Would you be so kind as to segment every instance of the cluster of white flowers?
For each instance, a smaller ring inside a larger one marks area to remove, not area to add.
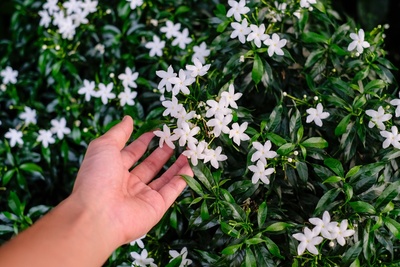
[[[76,30],[81,24],[86,24],[89,22],[87,18],[88,15],[97,11],[97,7],[98,1],[86,0],[68,0],[62,3],[58,0],[47,0],[43,6],[43,10],[39,11],[39,15],[41,18],[39,24],[45,28],[49,28],[51,24],[56,27],[58,31],[64,39],[71,39],[75,36]]]
[[[222,154],[222,147],[218,146],[214,148],[203,138],[198,138],[204,134],[211,139],[219,137],[222,134],[229,134],[229,136],[239,147],[242,140],[243,141],[249,140],[249,136],[245,132],[247,128],[246,122],[240,125],[236,122],[232,123],[233,119],[232,110],[238,108],[236,101],[241,97],[242,93],[235,93],[234,85],[230,84],[227,91],[223,91],[217,99],[208,99],[206,103],[202,103],[196,107],[197,111],[183,106],[191,92],[189,87],[195,82],[197,77],[205,75],[210,67],[210,64],[204,65],[195,57],[194,65],[187,65],[185,69],[180,69],[178,74],[174,72],[172,66],[169,66],[167,71],[161,70],[156,72],[157,76],[161,78],[158,88],[162,94],[161,98],[162,104],[165,108],[163,116],[170,116],[177,123],[172,132],[169,126],[164,124],[162,130],[158,130],[153,133],[160,138],[159,145],[161,147],[165,144],[174,149],[175,147],[174,141],[178,140],[179,146],[188,148],[182,153],[191,159],[192,164],[196,166],[199,160],[203,160],[204,164],[208,162],[215,168],[219,168],[219,162],[227,160],[227,156]],[[198,123],[207,127],[206,133],[202,133]],[[184,95],[186,100],[181,102],[178,100],[179,95]],[[170,99],[165,96],[166,92],[170,94]]]
[[[248,169],[254,173],[252,177],[252,183],[255,184],[260,180],[266,184],[270,184],[269,176],[276,170],[273,168],[267,168],[268,164],[267,159],[271,159],[277,156],[276,152],[270,150],[272,146],[271,141],[267,140],[264,144],[257,142],[253,142],[252,145],[257,151],[252,154],[251,161],[256,162],[255,165],[248,166]]]
[[[310,218],[309,222],[315,226],[312,230],[307,227],[304,228],[304,233],[299,233],[293,234],[293,237],[300,242],[297,249],[298,255],[302,255],[306,250],[313,254],[317,255],[320,253],[316,247],[318,245],[322,242],[324,238],[331,240],[330,246],[334,246],[334,240],[342,246],[344,246],[346,242],[346,238],[351,236],[355,234],[355,231],[351,229],[347,229],[348,227],[348,220],[342,220],[340,224],[335,221],[331,221],[330,215],[328,211],[324,211],[322,219],[318,218]]]
[[[376,126],[380,131],[380,135],[385,138],[382,145],[384,149],[389,147],[391,145],[396,148],[400,150],[400,136],[398,130],[398,128],[394,125],[391,126],[390,131],[387,131],[385,123],[392,119],[393,115],[385,112],[385,110],[382,106],[378,106],[378,110],[369,109],[365,111],[366,115],[370,116],[371,118],[368,124],[369,128],[373,128]],[[397,106],[395,112],[395,117],[400,117],[400,99],[394,99],[390,101],[390,105]]]
[[[262,43],[268,47],[268,54],[271,58],[275,54],[280,56],[284,55],[282,48],[286,45],[287,41],[286,39],[280,39],[280,36],[274,32],[271,37],[266,33],[266,29],[265,24],[255,25],[257,24],[249,24],[246,18],[242,19],[242,15],[247,14],[250,10],[246,5],[245,0],[235,1],[231,0],[227,2],[231,7],[227,13],[227,17],[231,17],[233,16],[236,21],[231,23],[231,27],[234,29],[229,37],[233,38],[238,38],[241,43],[253,41],[255,45],[259,48],[261,47]]]
[[[177,46],[182,50],[186,49],[187,45],[191,44],[193,41],[187,28],[181,29],[181,23],[175,23],[169,20],[167,20],[164,26],[161,27],[160,30],[165,36],[168,40],[172,39],[171,46]],[[153,35],[153,40],[146,43],[145,46],[146,48],[150,49],[149,55],[152,57],[156,56],[161,57],[167,41],[161,39],[158,35]],[[196,57],[203,65],[205,62],[205,58],[210,55],[210,51],[207,47],[206,43],[202,42],[199,46],[195,45],[193,48],[194,53],[192,56],[192,62]]]
[[[148,257],[148,252],[146,248],[145,250],[145,246],[143,240],[146,236],[146,234],[138,239],[131,242],[130,243],[131,246],[138,245],[142,250],[140,254],[136,252],[131,252],[130,254],[133,260],[132,265],[132,267],[146,267],[148,266],[153,267],[157,267],[158,266],[154,263],[154,259]],[[175,250],[169,250],[169,254],[171,257],[170,262],[179,257],[181,257],[181,261],[179,267],[183,267],[188,266],[192,264],[192,260],[191,260],[187,258],[188,252],[187,248],[183,247],[181,251],[179,252]]]
[[[134,10],[138,7],[142,6],[144,4],[143,0],[127,0],[127,2],[130,2],[130,7],[133,11]]]
[[[41,143],[43,147],[47,148],[50,144],[54,144],[56,140],[54,137],[55,134],[59,140],[63,140],[64,136],[70,134],[71,132],[70,128],[67,127],[65,117],[60,119],[53,119],[50,121],[51,125],[51,129],[39,129],[38,134],[36,141]],[[9,139],[10,148],[18,145],[23,145],[23,134],[22,130],[10,128],[5,134],[5,138]],[[23,121],[24,127],[32,124],[36,125],[37,121],[37,114],[36,110],[26,106],[23,112],[19,114],[19,118]]]
[[[135,105],[135,101],[134,101],[137,96],[137,92],[132,90],[132,88],[137,88],[136,80],[137,80],[139,75],[138,72],[134,72],[130,67],[125,67],[125,72],[118,75],[118,79],[121,81],[124,91],[120,92],[117,96],[113,91],[114,83],[110,83],[106,84],[102,83],[98,83],[97,89],[94,81],[90,81],[86,79],[83,82],[83,86],[78,90],[78,94],[84,95],[86,101],[90,101],[92,97],[99,98],[105,106],[109,100],[112,100],[118,97],[121,106],[127,105],[131,106]]]

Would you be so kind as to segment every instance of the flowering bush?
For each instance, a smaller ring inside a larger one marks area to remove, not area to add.
[[[117,249],[103,266],[398,266],[400,239],[399,159],[400,137],[399,131],[400,101],[393,71],[398,70],[385,56],[385,27],[379,25],[370,31],[360,28],[355,21],[334,10],[329,1],[316,0],[284,1],[173,1],[15,0],[15,10],[10,21],[10,38],[0,41],[0,123],[1,192],[0,207],[0,232],[2,243],[27,227],[69,194],[87,144],[128,114],[135,119],[134,138],[147,131],[154,131],[156,138],[148,150],[167,145],[189,157],[195,176],[185,177],[188,187],[156,226],[143,237]]]

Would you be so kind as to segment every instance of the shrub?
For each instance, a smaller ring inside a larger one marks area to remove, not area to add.
[[[134,138],[147,131],[154,131],[157,136],[148,151],[166,144],[189,157],[195,177],[183,177],[189,185],[158,224],[142,238],[117,249],[103,266],[122,266],[139,264],[139,259],[154,259],[154,264],[161,266],[395,266],[400,263],[399,253],[400,237],[399,175],[400,137],[397,126],[400,108],[394,72],[397,68],[388,60],[385,48],[385,26],[378,25],[370,31],[364,30],[352,19],[344,16],[332,8],[330,1],[314,0],[288,1],[154,1],[57,1],[15,0],[10,25],[10,37],[0,42],[0,67],[2,82],[0,94],[0,130],[3,136],[0,141],[1,174],[0,231],[3,242],[27,227],[68,195],[88,143],[128,114],[135,119]]]

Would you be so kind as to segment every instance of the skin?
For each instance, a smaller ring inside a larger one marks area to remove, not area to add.
[[[125,146],[133,130],[133,122],[131,117],[127,116],[107,132],[90,143],[79,171],[71,194],[63,201],[29,228],[18,235],[0,248],[0,266],[9,266],[18,267],[22,266],[39,267],[55,266],[72,267],[81,267],[101,266],[117,247],[139,238],[148,232],[162,217],[167,210],[186,187],[186,183],[180,175],[194,176],[186,157],[182,155],[159,178],[153,179],[173,154],[173,150],[166,146],[157,149],[132,170],[132,166],[142,157],[154,135],[150,133],[145,133],[133,142]]]

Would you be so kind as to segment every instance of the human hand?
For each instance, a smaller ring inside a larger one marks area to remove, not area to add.
[[[125,146],[133,130],[133,122],[131,117],[127,116],[120,122],[103,135],[90,143],[80,169],[70,198],[78,202],[84,209],[88,209],[93,217],[93,227],[98,227],[107,244],[115,248],[143,236],[157,223],[187,185],[181,174],[192,176],[193,174],[186,158],[182,154],[171,167],[157,179],[153,179],[172,155],[174,151],[167,146],[157,149],[137,166],[131,170],[132,166],[142,157],[154,135],[153,133],[145,133],[129,145]]]

